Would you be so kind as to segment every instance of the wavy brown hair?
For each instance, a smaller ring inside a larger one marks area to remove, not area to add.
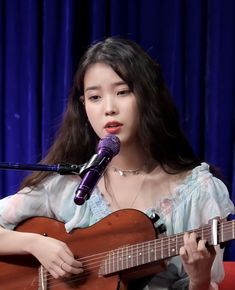
[[[162,75],[160,67],[138,44],[130,40],[111,37],[103,41],[94,44],[90,46],[80,61],[71,92],[69,96],[67,108],[61,126],[53,144],[45,158],[40,163],[46,164],[67,163],[80,164],[85,162],[95,151],[98,138],[88,122],[87,116],[81,98],[84,92],[84,76],[88,67],[93,64],[98,62],[107,64],[125,81],[136,96],[140,116],[139,135],[144,147],[150,155],[155,160],[167,171],[171,173],[179,172],[191,169],[201,163],[194,154],[192,149],[181,130],[177,111],[168,90]],[[34,173],[24,180],[21,187],[26,186],[35,186],[51,173]]]

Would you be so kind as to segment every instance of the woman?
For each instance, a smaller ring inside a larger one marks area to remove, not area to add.
[[[15,195],[1,200],[0,207],[0,254],[22,254],[29,253],[35,256],[54,278],[77,274],[83,272],[82,263],[76,260],[66,244],[51,238],[46,238],[36,234],[11,231],[17,224],[28,217],[39,216],[52,217],[64,222],[68,232],[77,227],[86,227],[95,223],[114,211],[126,208],[138,209],[150,216],[154,211],[160,216],[160,220],[166,227],[169,235],[197,228],[215,217],[226,218],[234,208],[224,184],[210,172],[210,165],[200,162],[191,149],[180,128],[177,112],[164,82],[159,66],[135,43],[129,40],[109,38],[90,47],[81,60],[69,98],[68,107],[58,135],[48,154],[42,162],[47,164],[62,163],[84,163],[95,153],[98,140],[111,133],[120,138],[121,146],[119,154],[114,157],[93,192],[90,199],[83,206],[76,206],[73,201],[74,194],[79,182],[79,177],[60,176],[49,173],[34,173],[23,182],[21,190]],[[198,240],[194,233],[186,234],[184,236],[184,245],[180,250],[180,256],[167,261],[167,270],[156,274],[147,284],[144,289],[204,289],[217,289],[217,284],[223,279],[222,254],[218,247],[216,255],[214,247],[206,247],[206,240]]]

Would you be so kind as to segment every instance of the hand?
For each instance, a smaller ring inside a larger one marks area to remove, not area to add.
[[[216,254],[215,250],[213,246],[206,247],[206,240],[200,240],[197,244],[197,237],[195,233],[184,233],[184,246],[180,248],[180,254],[184,267],[184,268],[188,275],[190,280],[190,289],[210,289],[210,284],[211,268]]]
[[[71,251],[65,243],[55,239],[35,234],[33,240],[30,244],[30,250],[31,254],[35,256],[39,261],[47,270],[54,278],[64,277],[68,277],[72,274],[78,274],[83,272],[82,263],[74,259],[73,253]]]

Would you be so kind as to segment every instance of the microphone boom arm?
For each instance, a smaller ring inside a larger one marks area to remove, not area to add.
[[[41,164],[25,164],[9,162],[0,162],[0,170],[20,170],[39,171],[49,171],[56,172],[62,175],[78,175],[81,177],[83,177],[85,173],[93,167],[97,166],[100,162],[101,161],[98,155],[96,154],[92,156],[88,162],[81,165],[71,164],[64,164],[66,163],[60,164],[51,165]]]
[[[84,165],[68,164],[45,165],[43,164],[26,164],[7,162],[0,162],[0,170],[20,170],[39,171],[49,171],[56,172],[62,175],[68,175],[66,174],[76,175],[76,174],[80,175],[81,173],[81,169],[86,167]]]

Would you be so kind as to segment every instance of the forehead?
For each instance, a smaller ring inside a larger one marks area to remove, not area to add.
[[[112,67],[106,64],[102,63],[94,63],[96,64],[91,64],[87,69],[84,76],[84,89],[86,90],[87,87],[92,87],[104,85],[113,84],[118,85],[125,84],[124,80],[112,69]]]

